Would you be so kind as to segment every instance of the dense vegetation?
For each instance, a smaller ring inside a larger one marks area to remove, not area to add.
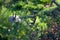
[[[44,35],[46,35],[46,31],[52,31],[50,30],[54,27],[60,27],[60,12],[59,3],[60,5],[59,0],[55,0],[56,3],[57,1],[57,6],[54,2],[53,4],[51,0],[0,0],[0,35],[2,38],[5,37],[9,39],[7,40],[39,40],[40,37]],[[17,23],[15,22],[11,23],[9,20],[9,17],[14,14],[14,13],[20,17],[21,19],[21,21]],[[58,32],[60,32],[59,29]],[[5,39],[0,39],[3,40]]]

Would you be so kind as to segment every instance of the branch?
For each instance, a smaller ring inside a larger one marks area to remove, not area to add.
[[[57,0],[53,0],[50,2],[55,3],[59,8],[60,5],[55,1]]]

